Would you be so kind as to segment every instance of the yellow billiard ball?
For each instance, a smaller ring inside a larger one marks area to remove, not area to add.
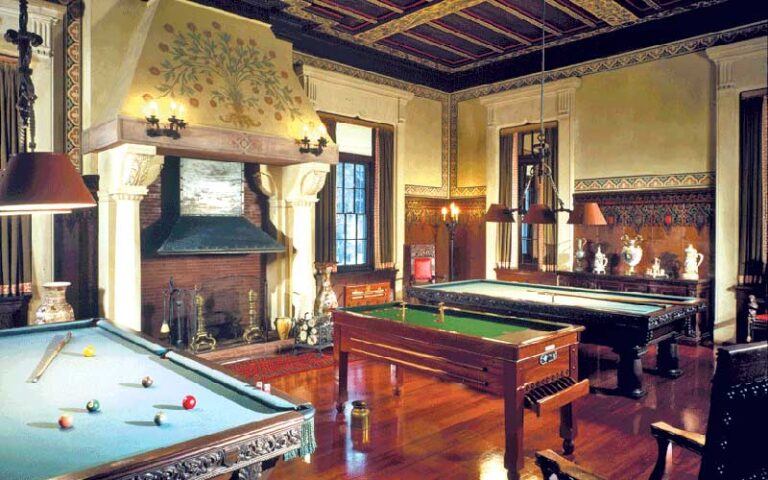
[[[94,347],[91,345],[87,345],[83,350],[83,356],[87,357],[91,357],[95,356],[96,352]]]

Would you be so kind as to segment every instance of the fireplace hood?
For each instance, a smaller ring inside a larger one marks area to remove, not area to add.
[[[216,254],[278,253],[285,252],[285,246],[281,244],[271,237],[260,228],[243,217],[223,216],[180,216],[171,229],[166,239],[156,252],[161,255]]]
[[[83,134],[84,153],[107,151],[123,144],[154,145],[158,154],[271,165],[289,165],[313,162],[334,164],[338,162],[338,149],[332,141],[318,156],[300,152],[296,141],[307,133],[311,140],[328,135],[293,69],[293,45],[275,37],[268,24],[183,0],[151,0],[147,2],[126,1],[93,13],[91,36],[91,125]],[[183,105],[186,125],[178,139],[147,135],[145,117],[155,108],[162,123],[173,114],[173,105]]]

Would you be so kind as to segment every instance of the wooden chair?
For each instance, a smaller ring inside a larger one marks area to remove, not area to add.
[[[405,277],[409,285],[415,285],[431,283],[435,283],[436,279],[435,271],[436,259],[436,249],[434,244],[413,244],[404,246],[405,252],[404,258],[406,263]]]
[[[659,480],[664,477],[667,451],[671,442],[700,455],[702,460],[698,478],[704,480],[719,480],[768,478],[768,459],[766,455],[764,438],[768,428],[768,343],[740,344],[719,348],[715,374],[713,378],[709,418],[706,435],[698,434],[675,428],[664,422],[658,422],[651,425],[651,434],[656,438],[658,446],[658,459],[650,477],[651,480]],[[546,480],[553,475],[559,480],[595,480],[601,478],[556,454],[551,450],[536,452],[536,460]]]

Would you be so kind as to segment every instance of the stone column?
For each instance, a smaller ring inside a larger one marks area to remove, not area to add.
[[[154,147],[138,145],[123,145],[99,154],[99,172],[100,176],[99,205],[99,282],[101,313],[116,324],[139,331],[141,330],[141,252],[139,207],[141,201],[147,193],[147,187],[156,180],[163,166],[163,157],[157,156]]]
[[[716,88],[715,133],[716,143],[715,152],[716,178],[715,249],[716,253],[714,295],[714,342],[719,343],[733,339],[735,335],[736,305],[733,287],[738,284],[739,210],[740,180],[739,176],[740,96],[741,92],[765,88],[768,73],[765,60],[767,52],[766,37],[707,49],[706,53],[715,65],[717,76]]]
[[[317,195],[324,185],[326,176],[330,169],[329,164],[313,163],[307,163],[285,167],[261,166],[261,170],[257,175],[257,184],[261,192],[269,197],[270,221],[278,233],[277,237],[286,247],[286,253],[276,255],[267,265],[267,280],[269,288],[270,320],[283,316],[298,315],[313,311],[315,298],[314,261],[315,256],[314,247],[315,237],[314,224]]]

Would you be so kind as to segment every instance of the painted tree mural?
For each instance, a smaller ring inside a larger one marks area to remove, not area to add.
[[[199,107],[201,97],[206,97],[211,107],[226,106],[230,112],[219,117],[220,121],[244,128],[261,126],[262,122],[258,118],[271,114],[276,121],[281,121],[288,117],[292,120],[299,116],[299,106],[303,100],[286,85],[290,74],[284,70],[278,71],[274,61],[276,54],[271,50],[263,52],[255,40],[235,37],[221,30],[221,25],[215,21],[211,23],[212,29],[200,29],[192,22],[186,23],[186,29],[180,29],[168,24],[164,24],[165,31],[174,37],[169,44],[161,43],[157,46],[165,56],[160,65],[150,67],[150,73],[162,77],[162,83],[156,86],[163,96],[187,96],[190,106]]]

